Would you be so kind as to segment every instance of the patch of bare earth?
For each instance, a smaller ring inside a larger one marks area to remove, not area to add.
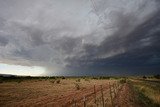
[[[115,107],[140,107],[140,106],[136,104],[135,98],[135,94],[133,90],[132,89],[132,88],[129,84],[125,83],[120,90],[117,95],[115,99],[114,99],[115,101],[114,105],[115,103]]]
[[[100,94],[100,85],[103,85],[104,89],[104,91],[108,89],[108,82],[115,82],[111,80],[94,80],[86,81],[82,79],[81,80],[80,82],[76,82],[76,80],[74,79],[68,79],[66,80],[61,80],[61,82],[59,84],[53,83],[49,81],[24,81],[20,83],[12,82],[8,82],[0,84],[0,106],[4,107],[9,106],[9,107],[18,106],[43,106],[60,107],[65,106],[63,107],[68,107],[73,105],[73,99],[77,100],[76,101],[80,106],[83,105],[83,97],[86,96],[87,98],[87,103],[92,99],[94,99],[94,94],[93,96],[94,88],[93,90],[94,85],[96,86],[96,90],[97,94],[99,92]],[[75,87],[75,84],[79,84],[80,88],[78,91]]]

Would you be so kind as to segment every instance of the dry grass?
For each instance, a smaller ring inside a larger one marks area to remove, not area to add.
[[[153,104],[157,104],[160,105],[160,83],[156,82],[158,83],[154,82],[156,83],[153,82],[145,81],[134,80],[133,82],[135,87],[143,94],[145,95],[143,96],[146,96]]]
[[[140,88],[140,92],[141,91],[148,97],[154,101],[154,103],[156,103],[160,104],[160,92],[158,90],[154,90],[150,87],[144,86],[137,86]]]
[[[79,97],[83,97],[80,95],[85,95],[84,90],[89,90],[85,92],[92,92],[92,91],[94,84],[97,86],[101,86],[99,85],[103,84],[107,85],[109,81],[112,82],[114,82],[114,80],[95,80],[91,79],[87,81],[84,79],[82,79],[78,82],[74,79],[67,79],[53,80],[55,79],[44,80],[42,79],[41,81],[37,80],[31,80],[23,81],[19,83],[15,82],[4,82],[0,84],[0,105],[3,106],[18,106],[22,105],[23,106],[27,105],[28,106],[37,104],[44,105],[52,103],[56,103],[58,101],[62,101],[64,97],[68,98],[63,101],[65,101],[70,100],[73,96],[78,98]],[[76,84],[78,83],[77,89],[75,90],[75,84]],[[77,93],[81,93],[82,94],[77,94]],[[59,81],[58,83],[55,81]],[[68,96],[70,97],[67,97]]]

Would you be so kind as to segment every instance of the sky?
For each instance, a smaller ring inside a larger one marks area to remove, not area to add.
[[[145,75],[158,74],[160,70],[160,0],[0,0],[0,73],[4,74],[27,75],[39,76],[40,75],[66,75],[70,76],[89,75]]]

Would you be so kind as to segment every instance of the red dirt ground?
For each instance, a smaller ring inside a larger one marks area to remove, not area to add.
[[[80,90],[76,90],[75,87],[75,80],[61,80],[61,83],[59,84],[52,83],[48,81],[25,81],[21,83],[17,83],[13,82],[5,83],[0,84],[0,104],[2,107],[5,106],[5,107],[8,106],[10,107],[15,106],[35,106],[45,106],[60,107],[65,106],[63,107],[68,107],[73,105],[73,99],[75,99],[77,103],[77,105],[82,106],[83,104],[83,100],[84,96],[87,97],[87,102],[88,104],[91,100],[94,104],[94,94],[93,96],[94,88],[93,89],[95,83],[96,87],[97,97],[99,93],[99,97],[100,95],[100,85],[104,86],[103,87],[104,93],[106,89],[107,91],[108,89],[108,83],[111,82],[111,83],[115,81],[113,80],[90,80],[89,82],[84,80],[80,80],[82,81],[78,83],[80,86],[81,87]]]

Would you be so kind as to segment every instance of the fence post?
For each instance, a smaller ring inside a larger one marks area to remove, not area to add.
[[[119,88],[119,83],[117,84],[118,86],[118,91],[120,87]]]
[[[104,107],[104,101],[103,90],[102,85],[101,84],[101,89],[102,99],[103,107]]]
[[[116,95],[115,84],[113,84],[113,85],[114,97],[116,97]]]
[[[116,82],[116,90],[118,93],[118,82]]]
[[[96,93],[95,84],[94,86],[94,93],[95,103],[96,105]]]
[[[73,99],[73,107],[76,107],[76,102],[74,98]]]
[[[112,95],[112,91],[111,86],[109,81],[109,85],[110,93],[111,101],[112,107],[113,107],[113,100]]]
[[[116,82],[116,94],[118,94],[118,82]]]
[[[84,104],[84,107],[86,107],[86,100],[85,95],[83,100]]]

